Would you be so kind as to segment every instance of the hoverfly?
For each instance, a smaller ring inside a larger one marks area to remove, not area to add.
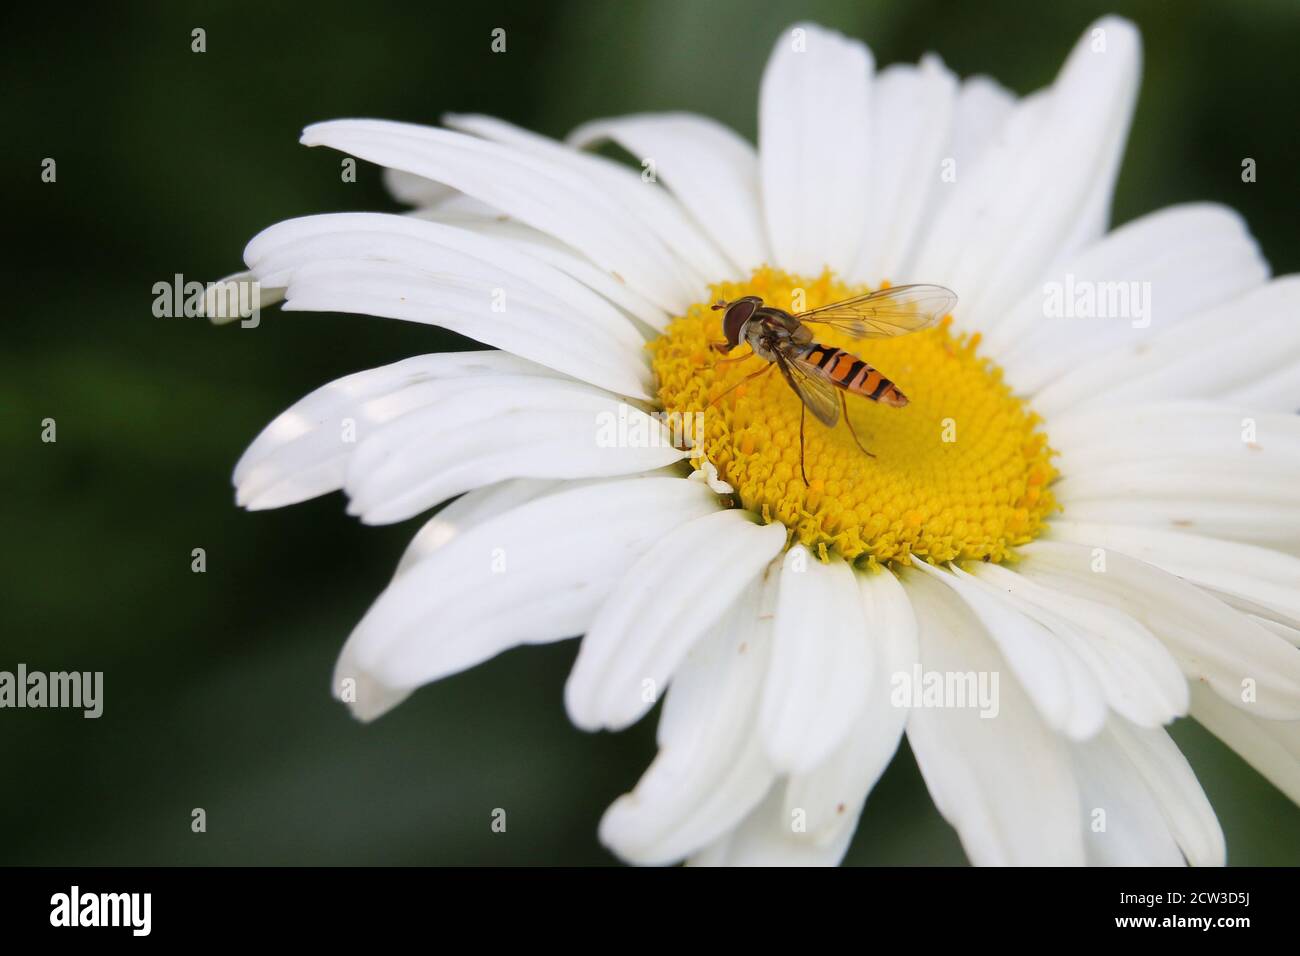
[[[857,339],[885,338],[933,327],[956,306],[957,295],[943,286],[914,284],[887,288],[796,314],[765,304],[759,296],[747,296],[731,301],[719,301],[711,308],[724,312],[722,323],[725,341],[711,345],[719,353],[728,354],[744,342],[752,352],[726,361],[741,361],[757,355],[769,364],[742,379],[712,401],[711,406],[741,384],[777,368],[802,402],[800,428],[801,476],[808,485],[803,463],[804,417],[808,409],[829,429],[837,425],[841,409],[856,444],[865,454],[874,457],[860,442],[848,417],[846,395],[853,394],[887,406],[901,408],[909,403],[905,395],[887,378],[861,358],[845,350],[818,343],[810,326],[821,325]]]

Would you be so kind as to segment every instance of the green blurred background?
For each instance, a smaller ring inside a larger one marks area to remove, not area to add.
[[[299,128],[315,120],[359,115],[433,123],[443,111],[484,111],[558,137],[586,118],[644,110],[691,109],[718,117],[753,138],[759,73],[778,30],[807,16],[868,40],[881,65],[937,50],[958,73],[991,72],[1019,94],[1047,83],[1087,23],[1111,9],[1136,19],[1146,40],[1145,80],[1115,205],[1117,224],[1175,201],[1213,198],[1241,209],[1278,274],[1300,269],[1295,101],[1300,91],[1300,3],[1188,3],[696,2],[661,0],[652,3],[380,4],[139,2],[61,14],[36,4],[8,8],[4,41],[6,231],[11,241],[0,387],[5,473],[0,668],[104,670],[105,715],[95,722],[70,711],[0,711],[0,862],[54,864],[612,863],[594,836],[602,808],[633,784],[654,753],[652,720],[622,735],[586,735],[567,725],[560,692],[576,643],[522,649],[426,689],[371,727],[355,723],[327,692],[334,657],[351,627],[382,587],[418,521],[367,529],[345,515],[340,495],[276,512],[236,511],[228,478],[238,454],[269,419],[306,392],[342,374],[465,342],[428,327],[347,315],[267,314],[255,331],[152,316],[153,284],[177,273],[206,281],[240,268],[243,243],[264,226],[295,215],[334,210],[392,209],[375,168],[362,165],[357,184],[340,183],[338,155],[297,146]],[[1175,728],[1225,825],[1231,863],[1293,864],[1300,860],[1300,811],[1215,740],[1185,720]],[[848,861],[869,864],[962,863],[960,845],[930,804],[910,754],[902,751],[870,799]],[[507,28],[508,54],[489,53],[489,32]],[[1242,157],[1257,159],[1259,182],[1240,182]],[[57,184],[39,182],[42,158],[57,159]],[[207,809],[208,833],[190,833],[193,807]],[[40,421],[57,419],[58,443],[40,442]],[[207,549],[207,573],[190,572],[192,548]],[[207,53],[189,51],[193,27],[207,30]],[[495,807],[508,810],[507,833],[490,832]]]

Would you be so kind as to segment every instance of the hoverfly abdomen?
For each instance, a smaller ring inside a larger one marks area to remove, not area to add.
[[[893,382],[872,366],[852,353],[845,350],[813,343],[803,356],[806,361],[815,365],[838,387],[850,394],[859,396],[887,406],[900,408],[908,405],[908,400]]]

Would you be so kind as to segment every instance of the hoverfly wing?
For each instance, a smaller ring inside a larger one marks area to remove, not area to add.
[[[840,400],[835,383],[820,367],[803,359],[793,352],[777,350],[776,361],[788,383],[806,407],[827,427],[834,427],[838,421],[840,409]]]
[[[957,296],[950,290],[939,285],[915,284],[888,288],[826,305],[794,316],[800,323],[821,324],[855,338],[883,338],[919,331],[935,325],[956,306]]]

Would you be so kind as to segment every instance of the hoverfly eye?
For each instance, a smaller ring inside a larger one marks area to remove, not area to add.
[[[747,298],[735,301],[728,308],[723,319],[723,331],[729,344],[733,347],[739,343],[741,331],[746,321],[750,319],[756,310],[758,303],[751,298]]]

